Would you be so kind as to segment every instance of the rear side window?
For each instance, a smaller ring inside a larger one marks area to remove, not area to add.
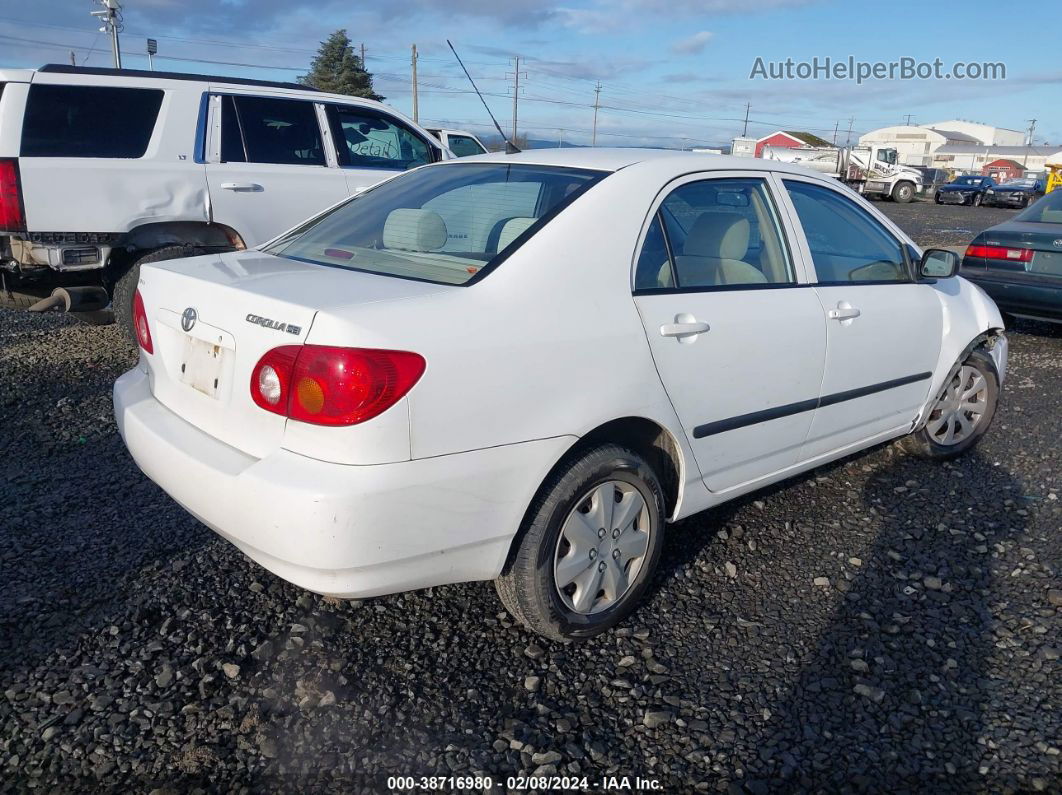
[[[448,138],[449,147],[453,154],[459,157],[470,156],[482,154],[486,151],[475,139],[469,136],[450,134]]]
[[[226,162],[240,162],[322,166],[326,164],[319,125],[314,105],[305,101],[243,96],[224,96],[222,102],[221,159]]]
[[[30,86],[24,120],[20,156],[25,157],[64,157],[133,159],[143,157],[155,126],[164,92],[154,89],[34,84]]]
[[[403,170],[433,162],[433,148],[418,135],[397,120],[365,108],[350,106],[330,106],[328,111],[335,141],[340,165],[346,167]]]

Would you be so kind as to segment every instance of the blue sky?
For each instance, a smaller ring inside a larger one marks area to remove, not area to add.
[[[853,138],[865,130],[902,122],[909,113],[914,124],[961,118],[1022,130],[1036,118],[1035,143],[1062,143],[1062,63],[1049,42],[1062,25],[1062,2],[1042,0],[1016,4],[970,0],[963,2],[856,2],[804,0],[396,0],[370,4],[338,0],[124,0],[124,65],[146,69],[145,35],[160,40],[156,68],[292,80],[305,69],[319,41],[344,26],[353,40],[365,44],[367,65],[388,102],[408,114],[411,108],[409,80],[410,44],[418,45],[421,122],[487,131],[489,122],[448,51],[445,39],[453,39],[507,133],[511,124],[511,58],[521,56],[520,132],[544,139],[589,143],[596,81],[601,81],[598,145],[682,146],[725,143],[742,129],[746,102],[751,103],[749,134],[759,136],[780,128],[808,130],[830,139],[836,124],[842,144],[852,118]],[[92,0],[5,0],[0,26],[0,66],[29,66],[68,61],[71,48],[80,64],[111,65],[107,37],[97,34]],[[755,59],[809,61],[814,57],[889,62],[905,56],[928,61],[939,57],[948,71],[956,61],[1003,61],[1006,80],[875,80],[860,85],[847,80],[749,80]]]

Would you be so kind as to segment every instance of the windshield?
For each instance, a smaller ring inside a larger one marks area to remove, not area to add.
[[[447,284],[464,284],[495,260],[500,260],[538,231],[556,213],[608,173],[581,169],[499,163],[468,163],[427,167],[406,173],[385,182],[293,231],[266,248],[272,254],[325,265]]]
[[[1015,216],[1013,220],[1022,222],[1062,224],[1062,190],[1056,190],[1043,197]]]
[[[976,187],[981,186],[985,179],[981,177],[960,177],[955,180],[953,184],[974,186]]]

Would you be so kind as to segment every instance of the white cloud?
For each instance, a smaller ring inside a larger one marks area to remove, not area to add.
[[[692,55],[701,53],[705,48],[714,35],[711,31],[700,31],[692,35],[676,42],[670,48],[673,53],[679,54]]]

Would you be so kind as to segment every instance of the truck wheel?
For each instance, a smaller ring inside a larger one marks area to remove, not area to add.
[[[656,474],[642,457],[624,447],[607,444],[587,450],[553,475],[540,490],[528,512],[507,565],[494,584],[502,602],[512,616],[533,631],[552,639],[564,641],[590,638],[617,624],[634,609],[646,591],[662,550],[665,515],[664,496]]]
[[[116,321],[120,324],[133,344],[137,344],[133,321],[133,302],[139,279],[141,264],[164,261],[194,256],[203,252],[191,245],[175,245],[162,248],[143,255],[136,259],[116,281],[112,293],[111,304]]]
[[[891,197],[895,203],[905,203],[910,202],[914,195],[914,188],[911,182],[897,182],[892,191]]]
[[[999,391],[999,379],[993,358],[984,349],[977,349],[970,354],[939,394],[927,421],[921,429],[903,438],[900,443],[904,450],[919,457],[935,460],[947,460],[958,456],[975,446],[990,426],[996,409]]]

